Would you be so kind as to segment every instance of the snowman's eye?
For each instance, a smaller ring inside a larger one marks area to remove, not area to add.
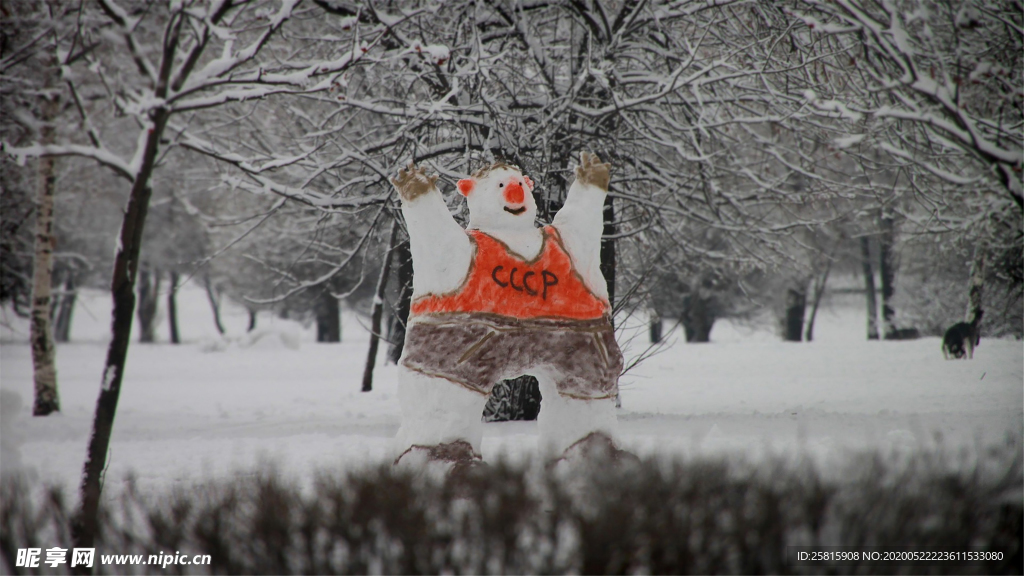
[[[499,188],[501,188],[505,185],[503,183],[499,183]]]

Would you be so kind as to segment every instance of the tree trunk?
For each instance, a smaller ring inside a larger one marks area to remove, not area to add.
[[[985,259],[987,247],[983,242],[976,247],[975,256],[972,264],[969,288],[967,308],[965,312],[965,322],[971,324],[975,324],[977,319],[981,316],[982,308],[983,292],[986,268],[986,259]]]
[[[160,277],[159,270],[151,267],[144,262],[139,272],[138,304],[137,316],[140,327],[139,343],[151,343],[155,341],[155,321],[158,304]]]
[[[862,259],[862,263],[865,286],[867,313],[867,340],[879,340],[877,313],[876,290],[870,251],[870,239],[866,236],[861,236],[860,240]]]
[[[395,251],[395,256],[397,267],[397,278],[400,291],[398,302],[398,308],[395,312],[389,336],[391,342],[389,348],[389,360],[397,364],[402,354],[404,347],[407,320],[410,312],[412,296],[413,268],[409,240],[397,244]]]
[[[787,290],[784,323],[783,328],[784,332],[783,336],[785,341],[800,342],[802,338],[803,329],[806,306],[806,287],[804,283],[797,287],[792,287]]]
[[[392,225],[388,247],[385,253],[383,262],[376,286],[372,312],[370,340],[366,363],[363,376],[361,392],[367,392],[372,391],[373,376],[379,343],[384,305],[384,299],[391,266],[391,260],[400,227],[397,217]]]
[[[43,157],[38,160],[38,196],[37,200],[30,335],[34,374],[34,416],[45,416],[60,409],[55,362],[55,348],[52,331],[51,314],[53,255],[55,245],[54,226],[55,158]],[[57,102],[48,100],[43,103],[45,119],[55,118]],[[53,143],[53,128],[48,124],[42,128],[41,142],[45,144]]]
[[[70,339],[70,330],[74,308],[77,296],[77,272],[73,269],[69,269],[66,274],[63,291],[58,304],[54,322],[55,338],[57,342],[68,342]]]
[[[180,344],[180,337],[177,318],[176,295],[178,287],[179,276],[178,271],[170,271],[170,285],[167,297],[168,320],[170,333],[170,342],[173,344]]]
[[[251,332],[256,329],[257,323],[258,310],[252,307],[248,307],[247,309],[249,320],[247,328],[247,332]],[[340,338],[340,323],[339,325],[339,340]]]
[[[210,303],[214,319],[215,325],[219,334],[224,335],[226,332],[223,326],[221,319],[219,303],[219,296],[210,278],[209,274],[204,274],[204,284],[209,303]]]
[[[825,269],[821,276],[816,277],[812,296],[813,300],[810,317],[807,322],[804,339],[807,343],[813,341],[813,330],[817,312],[823,295],[833,262],[833,258],[835,250],[834,248],[827,260]]]
[[[891,215],[881,217],[881,233],[879,237],[880,274],[882,298],[882,330],[884,339],[889,339],[895,336],[896,328],[894,323],[895,311],[892,304],[895,288],[895,273],[896,265],[894,249],[895,232],[893,219]]]
[[[613,313],[610,321],[614,331],[614,319],[616,280],[616,263],[615,238],[616,230],[613,196],[607,195],[605,199],[603,211],[603,225],[600,255],[600,270],[607,283],[609,303]],[[616,407],[621,407],[621,396],[617,391],[616,398]],[[539,401],[539,390],[538,392],[538,403]]]
[[[684,311],[681,319],[684,329],[685,336],[688,343],[710,343],[710,333],[716,319],[714,312],[711,308],[709,300],[696,293],[692,293],[684,298]]]
[[[603,215],[604,223],[600,255],[600,269],[607,283],[609,300],[613,310],[615,305],[615,289],[616,263],[615,238],[616,230],[613,198],[609,195],[605,199]]]
[[[326,343],[336,343],[340,342],[340,310],[338,300],[326,286],[318,298],[316,308],[317,342]]]
[[[661,342],[663,337],[663,321],[660,315],[656,311],[652,311],[649,323],[649,332],[651,344],[657,344]]]
[[[86,458],[80,492],[81,507],[72,525],[72,529],[75,547],[94,548],[98,525],[97,515],[101,493],[103,472],[106,466],[108,450],[129,346],[136,301],[134,291],[143,230],[152,191],[149,185],[160,141],[168,116],[166,109],[158,108],[151,113],[152,125],[149,129],[138,170],[135,176],[124,213],[112,276],[111,292],[113,301],[112,338],[109,345]]]

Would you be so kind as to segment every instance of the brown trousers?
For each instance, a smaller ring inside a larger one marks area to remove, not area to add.
[[[446,313],[412,316],[407,334],[401,364],[407,368],[431,376],[445,378],[486,396],[498,381],[538,371],[553,377],[560,395],[583,399],[597,399],[613,397],[617,394],[617,381],[623,366],[623,358],[615,340],[611,322],[606,318],[587,320],[557,319],[519,319],[484,313]]]

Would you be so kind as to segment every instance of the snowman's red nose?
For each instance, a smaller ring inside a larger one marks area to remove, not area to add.
[[[512,204],[521,204],[525,201],[524,190],[518,182],[510,182],[504,189],[504,198],[507,203]]]

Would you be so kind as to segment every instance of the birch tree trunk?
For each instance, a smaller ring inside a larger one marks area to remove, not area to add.
[[[860,240],[862,260],[862,264],[865,286],[867,313],[867,340],[879,340],[877,312],[876,289],[870,250],[870,239],[866,236],[862,236]]]
[[[30,334],[34,374],[34,416],[45,416],[60,409],[55,362],[55,349],[52,330],[51,315],[53,256],[55,241],[53,230],[54,193],[55,189],[55,158],[43,157],[38,159],[38,190],[33,269],[33,283]],[[58,104],[55,99],[47,99],[43,104],[45,118],[51,120],[55,117]],[[51,143],[53,139],[53,128],[48,124],[42,128],[41,143]]]

